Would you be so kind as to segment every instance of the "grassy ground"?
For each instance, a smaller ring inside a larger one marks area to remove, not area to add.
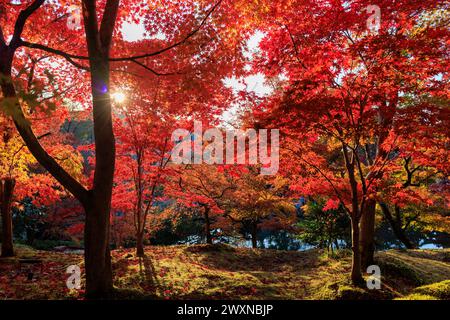
[[[142,259],[137,258],[132,249],[113,250],[113,266],[116,286],[121,298],[192,299],[450,299],[450,250],[411,250],[405,251],[393,250],[377,253],[376,259],[382,270],[382,290],[371,290],[355,288],[350,285],[348,279],[351,257],[347,250],[331,256],[319,250],[311,250],[303,252],[292,252],[269,250],[256,250],[218,245],[197,245],[190,246],[146,247],[146,258]],[[70,265],[77,264],[83,269],[82,256],[78,255],[33,250],[20,245],[17,249],[18,257],[0,260],[0,299],[73,299],[82,298],[83,291],[69,290],[66,286],[66,268]],[[18,258],[38,258],[43,261],[42,273],[39,266],[23,267],[19,273]]]

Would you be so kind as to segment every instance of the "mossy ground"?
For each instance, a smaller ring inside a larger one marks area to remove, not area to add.
[[[403,299],[410,300],[422,300],[433,299],[450,300],[450,280],[446,280],[444,281],[438,282],[427,285],[421,286],[414,289],[412,294],[403,297]]]
[[[135,299],[394,299],[449,299],[447,290],[450,281],[438,283],[450,279],[450,263],[448,259],[450,250],[393,250],[377,253],[376,260],[382,271],[382,289],[377,291],[352,287],[348,278],[350,270],[351,255],[347,250],[331,255],[319,250],[312,250],[300,252],[237,248],[224,245],[196,245],[194,246],[150,246],[146,248],[146,257],[141,259],[136,256],[133,249],[121,249],[112,251],[115,286],[119,289],[117,297]],[[17,258],[0,259],[0,299],[75,299],[83,297],[83,291],[69,290],[66,286],[67,277],[66,269],[69,265],[78,264],[83,271],[83,260],[81,255],[59,253],[44,251],[38,251],[22,246],[17,246]],[[43,261],[43,270],[38,266],[31,267],[32,279],[29,279],[29,272],[23,268],[23,272],[18,273],[18,258],[36,257]],[[422,285],[434,284],[428,287]]]

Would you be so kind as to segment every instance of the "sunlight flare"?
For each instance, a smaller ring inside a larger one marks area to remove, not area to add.
[[[114,92],[111,96],[114,102],[121,104],[125,102],[126,100],[126,96],[123,92],[119,91],[115,92]]]

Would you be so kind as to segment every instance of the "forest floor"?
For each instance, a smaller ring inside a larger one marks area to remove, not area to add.
[[[143,260],[136,257],[133,249],[121,249],[113,251],[113,269],[118,298],[137,299],[450,299],[450,249],[436,250],[390,250],[376,253],[376,263],[380,266],[382,275],[382,288],[378,290],[371,290],[352,287],[349,283],[348,276],[350,270],[351,254],[347,251],[340,251],[332,255],[320,250],[311,250],[300,252],[292,252],[261,249],[236,248],[225,245],[195,245],[191,246],[146,246],[146,256]],[[83,290],[67,290],[66,281],[70,275],[66,273],[67,266],[77,264],[83,270],[83,255],[34,250],[25,246],[16,246],[17,258],[0,258],[0,299],[83,299]],[[31,259],[41,259],[42,265],[22,266],[19,271],[19,259]]]

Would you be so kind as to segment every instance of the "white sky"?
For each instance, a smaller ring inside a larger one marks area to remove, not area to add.
[[[122,26],[122,31],[124,40],[127,41],[132,42],[142,40],[145,38],[144,35],[144,27],[140,24],[136,24],[125,22]]]

